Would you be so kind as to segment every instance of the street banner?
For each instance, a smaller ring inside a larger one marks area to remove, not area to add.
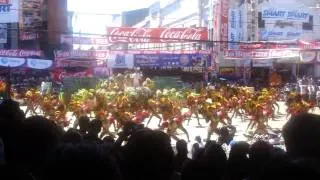
[[[0,23],[18,23],[19,19],[19,0],[0,0]]]
[[[306,49],[304,50],[311,49],[309,50],[314,49],[320,49],[320,41],[306,41],[300,40],[298,41],[300,49]]]
[[[122,55],[129,54],[198,54],[196,53],[203,54],[210,54],[210,51],[204,50],[167,50],[169,51],[163,50],[126,50],[128,51],[120,50],[110,50],[112,51],[104,50],[72,50],[68,51],[58,50],[59,51],[55,51],[55,60],[64,59],[91,59],[95,60],[96,59],[111,59],[112,56],[119,54],[124,54]]]
[[[300,55],[300,51],[296,49],[290,50],[292,49],[258,49],[254,50],[246,50],[248,51],[240,50],[230,50],[224,51],[224,54],[225,58],[230,59],[246,59],[244,58],[251,59],[265,59],[284,58],[299,57]]]
[[[110,45],[107,38],[105,37],[83,37],[68,35],[61,35],[61,43],[69,44],[70,45],[77,44],[94,45],[102,45],[100,46],[106,45]]]
[[[42,69],[47,69],[52,67],[53,63],[53,61],[51,60],[41,59],[37,59],[27,58],[27,65],[28,67],[33,69],[37,69],[41,70]]]
[[[207,28],[142,28],[120,27],[107,27],[107,36],[109,43],[171,43],[178,42],[199,41],[208,41],[208,32]]]
[[[135,67],[210,67],[211,65],[211,59],[210,55],[202,54],[192,54],[188,55],[176,54],[159,54],[161,55],[153,54],[136,54],[138,55],[134,55],[134,63]]]
[[[226,42],[228,41],[228,32],[229,16],[228,18],[229,12],[229,0],[221,0],[221,16],[220,38],[221,41]],[[228,49],[228,43],[221,43],[221,51]]]
[[[55,67],[61,68],[70,67],[83,67],[88,68],[101,67],[105,67],[106,65],[106,60],[70,60],[60,59],[55,62]]]
[[[116,55],[112,55],[110,59],[109,58],[107,63],[109,68],[122,68],[133,69],[134,65],[134,58],[132,54],[124,54],[126,55],[118,54],[114,54]]]
[[[20,33],[20,40],[32,40],[37,39],[40,37],[40,33],[35,31],[43,26],[43,9],[44,5],[43,4],[43,0],[20,0],[20,9],[19,27],[21,28]]]
[[[82,78],[93,77],[93,71],[92,69],[88,69],[84,71],[79,72],[75,72],[71,73],[66,71],[67,70],[59,69],[53,69],[55,70],[51,71],[51,76],[53,80],[53,81],[57,82],[61,82],[66,78],[73,78],[71,77],[78,78]]]
[[[0,66],[7,67],[19,67],[25,64],[25,60],[24,58],[20,58],[6,57],[0,57]]]
[[[43,55],[42,51],[34,50],[23,50],[19,49],[15,50],[2,50],[4,49],[0,50],[0,56],[9,57],[28,57],[35,56],[39,57]]]
[[[0,44],[8,43],[7,42],[7,25],[5,24],[0,24]]]

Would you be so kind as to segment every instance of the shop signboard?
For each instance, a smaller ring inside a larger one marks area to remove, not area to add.
[[[296,39],[300,38],[303,34],[303,32],[301,28],[293,28],[295,27],[287,28],[282,28],[274,27],[276,28],[272,28],[262,29],[260,32],[260,40],[265,40],[263,41],[272,40],[279,40],[292,39]]]
[[[225,58],[230,59],[242,59],[246,58],[251,59],[265,59],[284,58],[299,57],[300,55],[300,53],[298,49],[258,49],[254,50],[246,50],[248,51],[242,50],[232,50],[224,51],[224,54]]]
[[[18,23],[19,19],[19,0],[0,0],[0,23]]]
[[[132,69],[134,66],[134,58],[132,54],[114,54],[116,55],[112,55],[110,59],[108,59],[108,67],[113,68],[123,68]]]
[[[262,7],[262,19],[265,20],[271,19],[276,20],[291,21],[295,21],[308,22],[309,20],[310,13],[309,11],[302,8],[297,7],[293,7],[295,6],[291,4],[286,7],[282,7],[278,5],[274,5],[270,4],[271,5],[266,5]]]
[[[8,43],[7,42],[7,25],[5,24],[0,24],[0,44]]]
[[[65,43],[70,45],[77,44],[95,45],[102,45],[100,46],[106,45],[110,45],[107,38],[105,37],[83,37],[68,35],[61,35],[61,43]]]
[[[172,43],[176,42],[197,41],[208,41],[208,32],[207,28],[202,28],[198,27],[192,28],[143,28],[121,27],[107,27],[107,37],[109,43]]]
[[[134,55],[134,63],[135,67],[210,67],[211,65],[211,60],[210,55],[202,54],[191,54],[187,55],[179,54],[159,54],[161,55],[153,54],[136,54],[138,55]]]
[[[34,50],[28,50],[14,49],[6,50],[2,49],[1,51],[0,49],[0,58],[1,56],[8,57],[28,57],[35,56],[39,57],[43,55],[42,51]]]
[[[221,0],[221,12],[220,31],[220,40],[223,42],[227,42],[228,40],[228,34],[229,14],[229,0]],[[226,50],[228,47],[228,43],[221,43],[221,47],[220,45],[221,51],[222,51]]]
[[[20,40],[32,40],[37,39],[40,37],[39,32],[35,31],[43,25],[43,0],[20,0],[20,6],[21,8],[19,21],[19,25],[21,29],[20,34]]]
[[[309,63],[314,61],[315,60],[317,56],[317,52],[315,51],[301,51],[300,54],[300,62],[305,63]]]
[[[25,64],[25,60],[24,58],[20,58],[6,57],[0,57],[0,66],[9,67],[19,67]]]
[[[52,67],[53,63],[53,61],[52,60],[40,59],[27,58],[27,65],[29,68],[36,69],[47,69]]]

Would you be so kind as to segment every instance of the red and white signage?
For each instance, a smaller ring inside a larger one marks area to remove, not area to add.
[[[0,50],[0,56],[11,57],[24,57],[39,56],[39,57],[42,56],[42,51],[32,50],[23,50],[17,49],[19,50]]]
[[[20,31],[20,40],[24,40],[22,41],[27,40],[34,40],[39,38],[41,36],[37,33],[32,32],[28,32]]]
[[[70,45],[74,44],[78,44],[95,45],[99,45],[103,46],[104,45],[110,45],[107,38],[105,37],[80,37],[69,35],[61,35],[61,43],[65,43]]]
[[[221,0],[221,16],[220,38],[221,41],[226,42],[228,41],[228,24],[229,6],[229,0]],[[223,51],[227,49],[228,47],[228,43],[221,43],[221,51]]]
[[[176,42],[197,41],[204,41],[208,40],[208,33],[207,28],[141,28],[119,27],[107,27],[107,35],[109,43],[165,43]]]
[[[298,41],[300,49],[320,49],[320,41],[307,41],[299,40],[299,43]]]
[[[224,51],[224,54],[225,58],[232,59],[245,59],[243,58],[252,59],[265,59],[282,58],[300,57],[300,53],[299,50],[293,49],[262,49],[260,50],[245,51],[243,50],[230,50]]]
[[[67,71],[60,69],[56,69],[52,71],[51,74],[52,79],[56,82],[62,82],[65,78],[69,78],[73,77],[80,78],[93,77],[93,72],[95,72],[91,69],[89,69],[85,71],[72,73],[68,73]]]

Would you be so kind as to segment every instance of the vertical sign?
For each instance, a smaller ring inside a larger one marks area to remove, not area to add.
[[[19,0],[0,0],[0,23],[17,23],[19,19]]]
[[[229,0],[221,0],[221,26],[220,31],[221,29],[220,39],[221,41],[226,42],[228,41],[228,26],[229,4]],[[228,43],[221,43],[221,51],[223,51],[227,49],[228,47]]]
[[[229,16],[228,35],[228,41],[231,42],[239,42],[244,40],[243,33],[244,35],[243,16],[243,12],[240,8],[238,9],[230,9],[229,12]],[[239,44],[235,43],[229,43],[229,44],[228,48],[232,50],[239,49]]]
[[[0,44],[8,43],[7,42],[7,25],[5,24],[0,24]]]

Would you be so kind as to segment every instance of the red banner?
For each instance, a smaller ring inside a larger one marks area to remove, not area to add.
[[[23,50],[17,49],[19,50],[0,50],[0,56],[11,57],[25,57],[38,56],[38,57],[42,56],[42,51],[32,50]]]
[[[27,40],[34,40],[39,38],[41,36],[37,33],[32,32],[28,32],[20,31],[20,40],[24,40],[22,41]]]
[[[82,60],[57,60],[55,66],[56,67],[62,68],[69,67],[84,67],[91,68],[98,67],[102,67],[106,66],[106,61],[104,60],[86,60],[88,61]]]
[[[224,42],[227,42],[228,40],[228,24],[229,6],[229,0],[221,0],[221,23],[220,31],[221,29],[220,36],[220,40]],[[221,51],[228,49],[228,43],[221,43]]]
[[[87,71],[80,72],[68,73],[67,71],[60,69],[55,69],[55,70],[51,72],[51,76],[53,80],[53,81],[57,82],[61,82],[64,80],[62,79],[73,77],[80,78],[93,77],[93,70],[91,69],[85,70]]]
[[[119,27],[108,27],[107,30],[108,41],[111,43],[171,43],[176,42],[197,41],[208,41],[208,33],[207,28],[141,28]]]
[[[299,45],[300,49],[320,49],[320,41],[305,41],[299,40]]]
[[[110,45],[107,38],[101,37],[80,37],[68,35],[62,35],[61,38],[61,43],[64,43],[72,45],[73,44],[79,44],[96,45]]]

